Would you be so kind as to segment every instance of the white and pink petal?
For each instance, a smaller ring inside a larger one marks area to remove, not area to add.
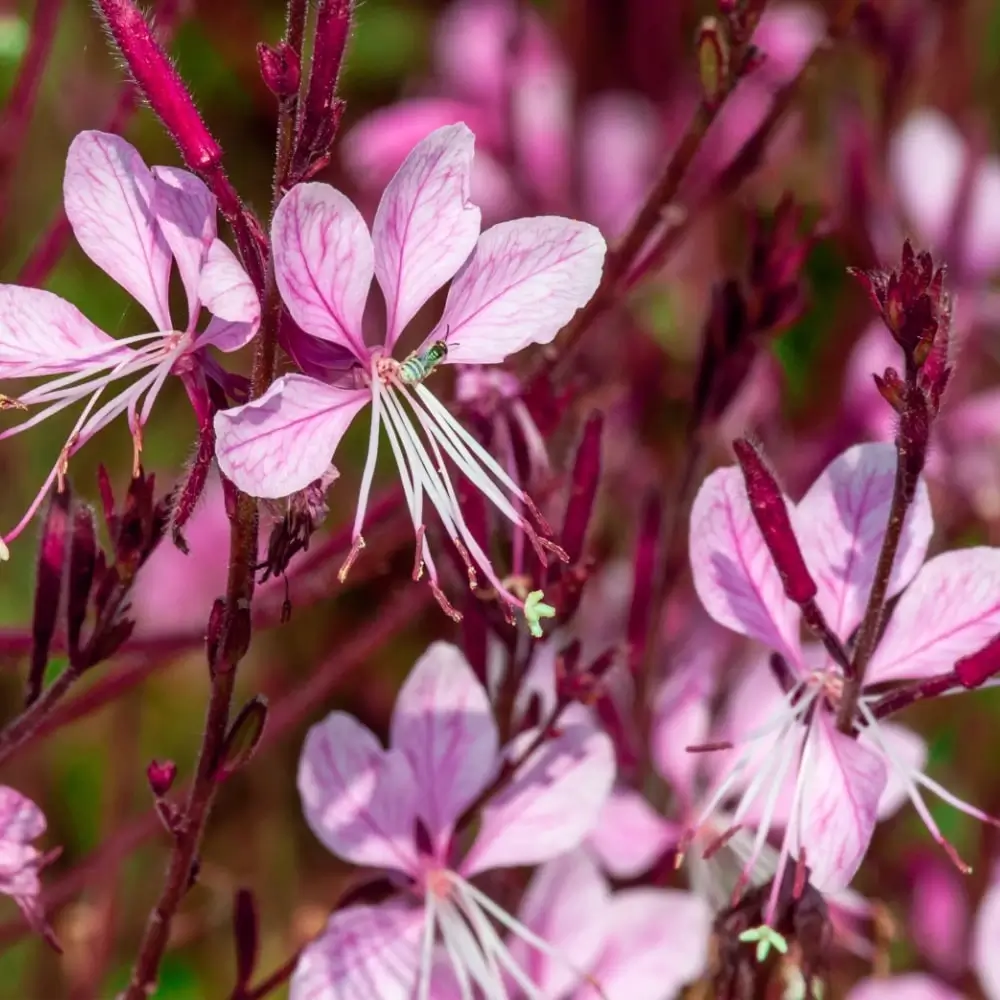
[[[283,300],[294,321],[307,333],[347,348],[363,363],[367,358],[362,329],[362,320],[374,270],[374,251],[368,229],[359,211],[347,197],[330,185],[312,182],[295,185],[277,206],[272,223],[272,244],[276,279]]]
[[[611,789],[615,774],[615,757],[613,745],[607,735],[590,725],[575,724],[566,727],[558,737],[546,741],[525,760],[509,783],[484,808],[477,838],[461,867],[461,873],[468,877],[489,869],[542,863],[580,845],[595,826],[601,809]],[[528,750],[538,733],[529,730],[516,738],[507,751],[508,759],[517,761]]]
[[[500,763],[498,736],[488,695],[459,649],[449,643],[435,642],[422,655],[409,674],[398,695],[392,717],[390,743],[393,749],[404,753],[410,764],[418,792],[418,809],[436,846],[442,851],[456,821],[495,775]]]
[[[302,489],[321,477],[329,467],[332,455],[351,422],[371,399],[369,390],[337,389],[302,374],[281,377],[257,400],[216,414],[214,422],[216,437],[216,457],[221,471],[243,491],[257,497],[280,498]]]
[[[412,1000],[420,972],[420,948],[424,922],[423,910],[395,903],[376,906],[354,906],[334,912],[323,933],[303,950],[290,982],[290,1000],[408,1000]]]
[[[539,217],[500,223],[482,234],[471,257],[453,281],[441,319],[428,340],[445,340],[448,346],[448,362],[466,364],[493,364],[533,343],[548,344],[579,309],[592,297],[600,280],[607,245],[598,230],[589,224],[556,217]]]
[[[694,587],[706,611],[720,625],[764,643],[769,649],[780,652],[793,667],[800,663],[799,610],[785,595],[781,579],[753,516],[740,470],[734,466],[715,470],[704,482],[695,498],[691,513],[689,550]]]
[[[896,464],[896,448],[890,443],[871,443],[853,446],[830,463],[797,507],[794,522],[807,564],[818,588],[817,601],[834,633],[846,640],[862,619],[878,561],[892,501]],[[923,562],[934,527],[927,487],[921,478],[906,519],[890,579],[889,596],[893,596],[912,580]]]
[[[210,344],[224,351],[233,351],[245,346],[257,332],[260,319],[260,303],[255,287],[234,253],[221,240],[215,239],[206,252],[198,279],[197,297],[213,316],[205,332],[197,337],[197,346],[202,347]]]
[[[65,210],[78,242],[88,256],[145,307],[159,330],[171,330],[168,299],[171,252],[154,212],[155,180],[139,153],[121,137],[96,131],[83,131],[75,137],[68,150],[63,189]]]
[[[369,730],[347,713],[336,711],[308,731],[299,764],[298,785],[306,820],[316,837],[335,855],[356,864],[410,873],[418,871],[415,831],[419,791],[406,758],[400,753],[385,750]]]
[[[908,678],[921,678],[951,670],[956,660],[979,650],[1000,632],[1000,548],[973,547],[942,554],[928,561],[898,601],[869,665],[866,679],[871,683]]]
[[[831,720],[817,714],[812,727],[800,779],[804,786],[796,825],[799,846],[804,849],[813,884],[822,892],[833,892],[847,887],[861,864],[870,843],[878,817],[878,806],[887,784],[887,768],[880,754],[836,730]]]
[[[386,350],[390,352],[397,338],[419,309],[454,275],[472,252],[480,232],[480,211],[468,200],[475,138],[467,126],[461,123],[436,129],[413,148],[384,191],[373,222],[374,270],[386,300]]]

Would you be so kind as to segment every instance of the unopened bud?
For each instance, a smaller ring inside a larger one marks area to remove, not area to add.
[[[702,19],[697,35],[696,44],[700,82],[705,100],[712,106],[718,105],[728,87],[730,71],[729,45],[724,25],[717,18],[709,16]]]
[[[291,97],[297,94],[300,82],[300,63],[298,55],[293,48],[284,41],[280,41],[276,47],[263,42],[257,44],[257,53],[262,77],[271,92],[280,99]]]
[[[747,439],[738,439],[733,446],[743,474],[752,513],[780,576],[787,596],[796,603],[801,605],[813,599],[817,592],[817,587],[806,565],[796,536],[792,527],[784,497],[776,480],[756,448]]]
[[[89,506],[81,505],[74,511],[72,534],[70,544],[70,560],[67,584],[67,647],[71,662],[76,662],[79,656],[81,631],[86,618],[88,604],[97,568],[97,545],[94,512]]]
[[[259,918],[257,904],[253,893],[249,889],[239,888],[234,895],[233,908],[233,928],[236,963],[236,977],[238,989],[245,990],[253,976],[256,968],[259,952]]]
[[[243,706],[229,730],[222,750],[220,763],[216,773],[216,780],[220,782],[227,780],[237,770],[249,762],[255,752],[263,733],[268,713],[267,700],[258,694]]]
[[[874,373],[873,378],[879,392],[897,413],[902,413],[904,405],[903,399],[905,390],[905,384],[895,369],[887,368],[882,376]]]
[[[954,670],[960,683],[967,689],[977,688],[996,675],[1000,674],[1000,634],[997,634],[986,646],[974,653],[960,659],[955,664]]]
[[[169,792],[176,778],[177,770],[176,764],[172,760],[161,761],[153,760],[147,765],[146,774],[148,783],[155,798],[161,798]]]
[[[601,445],[604,420],[600,413],[594,413],[587,421],[576,453],[571,476],[570,489],[560,542],[568,557],[571,565],[576,563],[582,558],[586,533],[592,516],[601,470]]]

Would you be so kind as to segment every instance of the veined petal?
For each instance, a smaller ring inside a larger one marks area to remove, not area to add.
[[[932,977],[922,973],[910,973],[886,978],[874,977],[861,981],[847,994],[846,1000],[963,1000],[963,996]]]
[[[154,184],[153,212],[176,262],[189,305],[189,327],[197,318],[199,307],[199,288],[202,266],[216,236],[216,222],[217,204],[215,197],[200,178],[185,170],[162,166],[152,168]]]
[[[117,346],[115,341],[86,318],[77,308],[53,293],[40,289],[0,284],[0,378],[30,377],[72,372],[92,362],[106,359],[109,367],[128,358],[132,352],[130,348]]]
[[[416,871],[418,864],[414,836],[419,790],[405,756],[382,748],[375,736],[353,717],[336,710],[308,731],[299,764],[298,785],[306,820],[315,835],[337,856],[353,863],[411,873]]]
[[[208,248],[198,280],[197,297],[214,316],[206,329],[196,340],[199,347],[211,344],[224,351],[233,351],[245,346],[256,333],[260,319],[260,303],[253,284],[235,255],[221,240],[215,239]]]
[[[817,601],[834,633],[846,639],[861,621],[874,577],[891,506],[896,466],[895,446],[886,442],[856,445],[839,456],[826,468],[797,507],[794,522],[807,564],[818,586]],[[905,522],[890,581],[889,596],[893,596],[911,581],[922,564],[934,528],[927,486],[921,478]]]
[[[539,868],[529,884],[522,899],[518,919],[556,951],[566,956],[571,965],[539,952],[522,939],[514,936],[510,943],[510,954],[519,967],[525,971],[544,997],[553,999],[567,996],[580,977],[576,969],[591,970],[601,953],[608,932],[607,909],[610,898],[609,886],[585,851],[573,851]]]
[[[990,1000],[1000,1000],[1000,952],[997,947],[1000,940],[1000,879],[995,872],[993,882],[982,899],[973,929],[971,947],[971,962],[986,995]]]
[[[887,768],[878,753],[836,730],[830,720],[817,713],[811,732],[807,751],[808,767],[800,780],[804,782],[798,840],[806,852],[806,861],[812,872],[811,882],[822,892],[832,892],[846,887],[853,878],[869,846],[877,819],[878,805],[887,783]]]
[[[587,844],[607,871],[616,878],[631,879],[647,871],[672,843],[676,844],[680,840],[681,832],[677,826],[660,816],[640,793],[628,788],[616,788],[606,800]]]
[[[533,343],[549,343],[579,308],[591,298],[600,280],[606,249],[605,241],[595,226],[558,217],[541,217],[500,223],[482,234],[471,257],[452,283],[441,320],[428,340],[444,339],[448,344],[448,362],[467,364],[493,364]]]
[[[79,244],[88,256],[144,306],[160,330],[166,331],[172,328],[168,305],[168,292],[171,261],[170,249],[153,211],[155,181],[151,172],[135,149],[121,137],[96,131],[83,131],[73,140],[68,151],[63,190],[65,210]]]
[[[302,375],[293,374],[280,378],[257,400],[216,414],[214,423],[217,440],[216,456],[223,473],[241,489],[256,497],[275,498],[286,496],[310,484],[324,473],[341,438],[356,415],[371,399],[370,391],[339,389]]]
[[[404,753],[409,761],[419,794],[419,810],[437,847],[443,850],[455,821],[494,776],[500,762],[497,731],[487,693],[458,648],[448,643],[434,642],[413,667],[398,695],[392,717],[390,742],[393,749]]]
[[[559,737],[545,742],[520,766],[510,783],[496,795],[484,809],[479,833],[461,868],[461,873],[467,877],[488,869],[542,863],[579,845],[593,828],[614,781],[615,761],[613,745],[607,735],[590,725],[573,725],[566,728]],[[518,760],[538,734],[530,730],[515,739],[508,750],[509,759]]]
[[[396,903],[377,906],[353,906],[335,912],[329,920],[323,933],[303,950],[290,983],[290,1000],[412,1000],[418,979],[424,919],[422,910]]]
[[[785,595],[780,577],[752,514],[742,475],[736,466],[715,470],[704,482],[693,503],[690,526],[690,559],[695,589],[706,611],[718,623],[734,631],[754,638],[780,653],[793,665],[800,663],[799,610]]]
[[[911,772],[923,770],[927,757],[927,744],[921,736],[901,725],[890,722],[879,722],[878,729],[881,739],[887,746],[889,753]],[[863,731],[859,738],[861,744],[880,754],[887,763],[887,782],[878,803],[878,821],[891,817],[909,798],[908,781],[892,765],[876,743]]]
[[[401,331],[428,299],[450,279],[473,251],[480,231],[480,210],[469,202],[470,179],[475,137],[463,123],[436,129],[413,148],[384,191],[373,223],[374,271],[385,296],[387,311],[385,349],[390,352]]]
[[[678,995],[683,986],[698,978],[706,968],[712,923],[712,914],[707,904],[695,894],[681,891],[641,888],[615,893],[609,904],[609,937],[603,953],[592,973],[607,1000],[664,1000]],[[574,1000],[598,1000],[600,994],[589,984],[575,995]]]
[[[272,239],[275,273],[282,298],[293,319],[307,333],[347,347],[364,363],[368,354],[363,341],[362,320],[374,268],[372,240],[361,214],[346,196],[329,185],[320,183],[304,183],[294,186],[276,208],[272,225]]]
[[[924,677],[950,670],[957,659],[977,651],[1000,631],[1000,548],[974,547],[945,553],[928,561],[899,600],[870,663],[866,678],[869,684],[894,679]]]
[[[35,803],[12,788],[0,785],[0,841],[26,843],[40,836],[46,830],[46,820],[41,810]]]

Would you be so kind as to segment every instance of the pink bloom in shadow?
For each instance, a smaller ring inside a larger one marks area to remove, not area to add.
[[[12,788],[0,785],[0,892],[13,898],[30,926],[51,942],[55,941],[46,921],[40,899],[41,887],[39,870],[54,857],[52,853],[44,854],[30,844],[46,831],[45,817],[35,804]]]

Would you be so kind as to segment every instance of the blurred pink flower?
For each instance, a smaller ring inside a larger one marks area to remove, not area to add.
[[[322,935],[305,949],[292,980],[291,1000],[354,995],[394,1000],[428,997],[437,934],[459,981],[474,984],[490,996],[502,993],[505,973],[516,977],[530,955],[504,943],[491,924],[495,919],[533,949],[554,956],[555,950],[468,881],[489,869],[541,864],[577,847],[590,831],[614,778],[614,752],[608,737],[589,724],[572,723],[534,750],[483,808],[474,841],[457,861],[457,822],[496,777],[505,761],[517,762],[533,745],[537,732],[524,732],[502,751],[487,694],[456,647],[435,642],[417,662],[399,693],[391,721],[389,749],[383,750],[375,736],[345,712],[334,712],[309,732],[301,757],[298,782],[306,819],[315,834],[338,858],[397,874],[405,897],[377,907],[354,906],[335,912]],[[577,955],[561,959],[580,974]]]
[[[980,283],[1000,269],[1000,157],[983,154],[975,165],[969,159],[978,155],[948,118],[937,110],[922,108],[911,113],[894,135],[888,153],[889,174],[903,216],[915,229],[919,242],[938,253],[944,252],[955,235],[958,239],[953,258],[945,261],[960,283]],[[958,218],[964,174],[971,167],[972,171],[965,218]],[[893,249],[899,245],[898,233],[893,233],[888,244]]]
[[[1000,630],[1000,549],[975,548],[941,554],[921,567],[933,529],[927,486],[920,484],[906,521],[889,586],[889,596],[903,592],[869,664],[855,724],[861,736],[856,740],[836,730],[833,715],[841,696],[843,675],[822,647],[801,645],[799,607],[786,597],[782,582],[752,513],[740,470],[723,468],[708,476],[695,499],[691,517],[690,554],[695,587],[706,610],[719,624],[757,640],[781,655],[790,673],[787,690],[747,683],[731,706],[735,715],[728,763],[703,813],[706,820],[726,797],[742,789],[733,817],[734,827],[753,818],[759,828],[757,847],[775,821],[786,825],[779,868],[804,850],[815,887],[827,892],[847,886],[864,857],[877,819],[902,791],[910,798],[935,840],[955,857],[923,801],[921,785],[977,819],[990,820],[921,773],[925,751],[911,733],[878,721],[870,708],[879,696],[868,688],[889,681],[925,678],[949,671],[959,657],[976,652]],[[883,444],[854,446],[833,461],[789,514],[807,565],[818,588],[816,600],[832,630],[846,643],[861,620],[875,571],[890,506],[896,464],[894,448]]]
[[[493,364],[533,343],[548,343],[593,293],[599,281],[605,253],[604,241],[595,227],[554,216],[502,223],[480,234],[480,211],[468,201],[474,137],[464,124],[439,128],[415,147],[385,190],[370,234],[359,212],[342,193],[322,183],[297,184],[281,202],[273,218],[272,241],[277,281],[290,315],[306,335],[333,343],[354,356],[353,383],[332,385],[298,373],[279,378],[259,400],[216,414],[217,457],[223,473],[251,496],[278,498],[303,488],[327,472],[332,455],[351,422],[366,405],[372,404],[369,446],[355,518],[352,551],[341,572],[342,578],[364,545],[362,531],[383,421],[403,484],[417,540],[414,576],[418,580],[425,566],[436,598],[451,617],[460,617],[444,596],[425,536],[423,503],[429,499],[466,564],[472,587],[479,569],[508,608],[522,610],[533,634],[541,634],[538,618],[540,591],[522,601],[504,586],[464,519],[443,455],[500,511],[528,536],[541,559],[552,546],[531,499],[422,383],[438,363]],[[435,292],[453,277],[442,316],[418,353],[398,362],[391,353],[406,325]],[[387,303],[384,344],[366,346],[361,321],[374,272]],[[523,510],[536,517],[542,536],[531,526]]]
[[[10,787],[0,786],[0,892],[13,898],[31,927],[51,941],[51,932],[46,922],[40,899],[41,889],[39,871],[52,857],[41,852],[30,844],[46,831],[46,819],[40,809],[31,801]]]
[[[543,20],[528,7],[520,15],[512,0],[457,0],[440,18],[435,47],[436,78],[426,94],[374,112],[344,138],[345,163],[359,185],[378,189],[394,171],[414,142],[433,128],[458,121],[469,122],[483,146],[472,177],[472,193],[488,217],[501,218],[528,209],[580,214],[614,237],[624,231],[652,183],[669,141],[667,124],[654,107],[636,94],[611,91],[592,97],[575,110],[571,74]],[[789,4],[767,9],[754,40],[769,57],[761,68],[738,88],[713,129],[690,175],[698,183],[739,150],[766,114],[773,92],[797,72],[821,36],[822,21],[818,12],[807,6]],[[687,94],[671,115],[671,133],[692,110]],[[509,56],[509,41],[519,28],[518,54]],[[574,170],[578,175],[578,196],[574,197]],[[574,144],[580,160],[573,166]]]
[[[909,873],[909,883],[912,887],[909,909],[909,933],[911,940],[923,959],[931,964],[932,968],[948,977],[953,977],[961,973],[967,964],[967,945],[969,929],[969,902],[965,884],[953,866],[947,864],[937,855],[918,858]]]
[[[64,182],[64,207],[78,242],[87,255],[142,305],[153,320],[154,332],[116,341],[87,320],[74,306],[47,290],[9,285],[0,285],[0,378],[17,378],[62,375],[20,396],[18,405],[49,404],[42,411],[0,435],[0,440],[29,429],[62,409],[89,397],[56,463],[24,518],[4,538],[13,539],[24,529],[53,480],[64,472],[69,458],[114,418],[127,410],[138,462],[142,429],[166,378],[173,373],[182,379],[200,421],[207,421],[209,406],[204,379],[225,377],[206,350],[210,345],[229,352],[244,346],[256,333],[261,309],[253,286],[234,254],[216,235],[216,199],[198,177],[174,167],[147,167],[135,149],[117,135],[83,131],[73,141],[68,152]],[[182,329],[175,329],[168,307],[169,280],[175,263],[187,295],[188,317]],[[114,398],[98,408],[99,399],[110,383],[141,372],[145,373]],[[196,331],[203,307],[213,315],[203,331]]]

